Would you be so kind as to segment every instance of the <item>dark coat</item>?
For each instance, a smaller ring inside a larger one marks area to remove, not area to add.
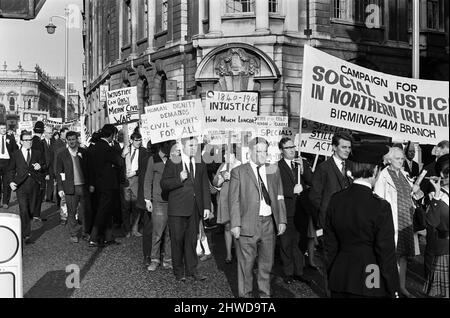
[[[100,139],[95,145],[91,154],[92,164],[89,164],[89,181],[90,185],[94,186],[96,191],[111,190],[118,190],[119,188],[118,170],[124,166],[124,161],[120,154],[104,140]]]
[[[6,134],[5,137],[5,143],[6,149],[8,152],[11,158],[11,154],[18,149],[18,147],[14,137],[10,135]],[[1,148],[1,144],[0,146]]]
[[[162,191],[168,192],[168,216],[191,216],[194,210],[194,202],[196,203],[200,217],[202,220],[204,209],[211,209],[211,196],[209,190],[209,183],[207,175],[207,169],[205,163],[196,163],[195,168],[195,178],[193,183],[189,178],[182,183],[180,179],[180,174],[183,169],[183,165],[181,162],[177,164],[173,163],[170,159],[166,162],[160,184]]]
[[[54,156],[55,158],[54,149],[54,142],[51,138],[50,141],[50,145],[48,145],[46,139],[42,140],[44,148],[44,152],[48,169],[48,173],[52,176],[54,176]]]
[[[73,162],[69,151],[67,148],[58,153],[56,164],[56,177],[58,185],[58,191],[63,190],[65,194],[72,195],[75,193],[74,176]],[[79,159],[84,179],[85,179],[85,185],[89,185],[88,172],[88,158],[87,151],[82,148],[78,148]],[[65,173],[65,181],[62,180],[61,173]]]
[[[60,139],[54,140],[52,148],[53,156],[52,163],[57,163],[56,162],[58,153],[63,150],[66,149],[66,142],[59,138]],[[56,165],[54,164],[52,166],[52,171],[56,176]]]
[[[309,195],[312,204],[319,214],[319,228],[324,226],[326,213],[331,196],[335,193],[345,188],[345,182],[351,185],[352,179],[346,175],[344,176],[335,164],[333,157],[330,158],[317,166],[313,176],[311,189]],[[349,165],[349,161],[347,159],[347,166]]]
[[[449,207],[444,201],[440,200],[433,199],[430,204],[429,208],[426,215],[427,229],[427,233],[434,243],[429,246],[432,255],[449,255]]]
[[[370,188],[359,184],[353,184],[348,188],[333,195],[330,201],[324,232],[325,263],[328,275],[328,287],[331,291],[373,297],[393,297],[399,289],[399,278],[395,250],[393,219],[390,204],[373,193]],[[366,283],[367,278],[373,272],[366,267],[373,264],[379,265],[379,288],[367,288]]]
[[[45,187],[45,174],[47,173],[47,169],[44,154],[36,150],[31,149],[31,158],[30,163],[31,164],[27,165],[26,160],[20,150],[13,152],[10,161],[8,168],[10,174],[8,183],[15,182],[19,188],[29,177],[31,178],[42,187],[44,185]],[[38,171],[35,170],[32,165],[38,162],[41,167]]]
[[[405,160],[403,165],[405,172],[407,172],[408,173],[410,178],[415,178],[419,176],[420,170],[418,162],[412,161],[412,169],[410,170],[408,165],[407,160]]]

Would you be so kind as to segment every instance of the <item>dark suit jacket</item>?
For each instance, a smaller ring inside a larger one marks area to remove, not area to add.
[[[297,183],[298,175],[298,167],[296,167],[294,171],[289,167],[284,159],[277,162],[279,169],[283,186],[284,199],[286,207],[287,217],[293,217],[298,210],[296,209],[298,196],[294,194],[294,188]],[[310,187],[312,180],[312,172],[307,161],[303,159],[304,172],[303,173],[300,180],[304,190],[306,190],[309,185]]]
[[[89,183],[95,187],[96,191],[111,190],[115,190],[119,189],[119,183],[118,172],[120,168],[124,166],[124,161],[120,154],[104,140],[100,139],[95,145],[92,152],[92,164],[89,164]]]
[[[258,181],[249,162],[231,170],[231,176],[229,192],[229,206],[230,212],[231,228],[240,227],[240,234],[244,236],[255,236],[259,216],[260,202],[261,197],[259,192]],[[283,188],[280,173],[277,165],[266,166],[266,173],[267,183],[266,187],[270,197],[271,203],[271,210],[277,230],[280,223],[287,224],[286,208],[283,198]]]
[[[396,261],[393,219],[390,204],[374,194],[370,188],[359,184],[353,184],[348,188],[333,195],[330,201],[324,233],[325,263],[328,275],[328,286],[331,291],[359,295],[375,297],[394,297],[395,292],[399,290],[399,278]],[[366,281],[373,270],[366,273],[367,265],[375,264],[379,266],[379,288],[367,288]]]
[[[345,179],[351,185],[352,179],[347,176],[344,176],[335,164],[333,157],[330,157],[329,159],[317,166],[313,176],[311,189],[309,195],[312,204],[317,211],[319,211],[319,228],[324,226],[326,213],[331,195],[345,188]],[[349,162],[347,159],[347,166],[349,166]]]
[[[412,162],[412,169],[410,170],[406,159],[403,166],[406,173],[407,172],[409,174],[410,178],[414,178],[418,177],[420,172],[419,169],[419,165],[417,162],[413,161]]]
[[[56,139],[58,140],[54,140],[52,151],[53,151],[53,155],[52,162],[55,163],[56,163],[58,153],[63,150],[66,149],[66,142],[61,139]],[[52,169],[53,174],[57,175],[56,174],[56,166],[57,165],[53,164]]]
[[[195,178],[193,183],[189,178],[182,183],[180,179],[180,174],[183,169],[183,165],[181,162],[176,164],[169,159],[166,163],[160,183],[162,191],[167,192],[168,194],[168,216],[191,216],[194,210],[194,196],[200,217],[203,218],[203,213],[204,209],[211,209],[211,196],[209,190],[209,183],[207,175],[207,169],[205,163],[196,163],[195,168]]]
[[[15,182],[19,188],[28,178],[32,178],[35,182],[41,186],[45,184],[45,176],[47,169],[44,154],[36,150],[31,149],[31,158],[30,163],[31,164],[27,165],[26,160],[20,150],[13,152],[8,168],[9,172],[10,172],[8,184],[12,182]],[[38,162],[41,167],[38,171],[34,170],[32,165]]]
[[[6,134],[5,137],[5,151],[9,151],[8,152],[11,158],[11,154],[18,149],[15,139],[13,136]],[[1,143],[1,139],[0,138],[0,143]],[[1,134],[0,136],[1,138]],[[0,145],[1,148],[1,144]]]
[[[63,190],[65,194],[72,195],[75,193],[74,176],[73,162],[69,151],[67,148],[59,152],[56,163],[56,178],[58,186],[58,191]],[[78,150],[79,158],[83,176],[85,181],[85,185],[89,185],[88,172],[88,158],[87,151],[84,149],[79,147]],[[65,181],[62,180],[61,173],[65,173]]]

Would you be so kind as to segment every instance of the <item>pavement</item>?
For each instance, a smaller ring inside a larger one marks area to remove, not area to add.
[[[149,272],[143,264],[142,237],[119,238],[120,245],[101,248],[90,248],[86,241],[80,240],[78,244],[71,243],[67,227],[59,223],[59,211],[55,204],[43,202],[41,216],[48,219],[44,222],[33,222],[31,239],[32,243],[23,247],[23,289],[25,298],[230,298],[237,297],[237,263],[226,264],[223,231],[221,227],[207,231],[208,241],[214,257],[204,262],[199,262],[199,271],[208,278],[204,281],[198,282],[188,279],[185,283],[176,281],[171,270],[167,270],[160,267],[155,272]],[[271,283],[273,298],[325,298],[324,281],[321,273],[306,267],[304,275],[311,280],[310,284],[302,283],[297,281],[289,285],[284,283],[278,254],[276,254]],[[408,274],[408,288],[416,297],[425,297],[421,292],[424,281],[422,277],[423,267],[421,257],[416,257],[410,264]],[[0,212],[18,213],[18,206],[14,194],[9,209],[0,208]],[[319,266],[323,263],[319,252],[316,258]]]

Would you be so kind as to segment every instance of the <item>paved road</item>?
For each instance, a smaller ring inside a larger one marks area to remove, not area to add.
[[[48,221],[41,223],[33,223],[32,244],[25,246],[23,252],[23,277],[25,297],[92,298],[104,297],[137,298],[217,298],[231,298],[237,296],[237,283],[236,262],[229,265],[225,264],[223,233],[220,228],[207,232],[214,257],[206,262],[200,262],[199,270],[209,278],[203,282],[188,281],[184,283],[177,282],[171,271],[159,268],[154,272],[148,272],[143,264],[142,251],[142,238],[121,238],[122,245],[102,248],[90,248],[84,240],[77,244],[70,243],[67,227],[59,225],[59,214],[55,204],[43,203],[42,217],[47,217]],[[272,279],[273,298],[313,298],[324,297],[323,279],[320,273],[306,268],[305,275],[313,281],[309,285],[298,282],[288,286],[282,281],[280,265],[277,256]],[[80,288],[66,288],[66,280],[69,274],[65,271],[68,265],[78,266],[80,273]],[[420,292],[423,281],[418,274],[410,271],[408,279],[409,287],[414,294],[422,298]],[[18,213],[18,206],[13,196],[11,206],[6,212]],[[421,265],[415,261],[412,267],[417,273],[421,273]]]

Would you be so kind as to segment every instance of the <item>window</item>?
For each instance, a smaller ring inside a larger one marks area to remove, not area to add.
[[[377,25],[383,25],[384,0],[334,0],[333,16],[336,19],[342,20],[350,22],[366,24],[368,16],[372,17],[371,22]]]
[[[443,17],[441,15],[441,11],[440,7],[441,1],[439,0],[428,0],[427,3],[427,29],[431,30],[435,30],[438,31],[443,30],[443,26],[441,26],[441,21],[443,21]]]
[[[28,109],[31,109],[31,99],[29,99],[28,102]]]
[[[123,5],[123,12],[122,16],[123,22],[123,27],[122,31],[123,35],[123,46],[126,46],[130,44],[131,40],[131,8],[129,0],[124,0]]]
[[[254,12],[255,8],[255,0],[226,0],[226,12],[229,13],[239,13]],[[269,4],[269,9],[270,7],[270,2]],[[273,2],[277,2],[275,1],[270,1]]]
[[[143,0],[139,0],[138,20],[138,40],[144,39],[147,35],[148,33],[147,29],[148,25],[147,26],[148,14],[148,10],[147,1]]]
[[[10,97],[9,101],[10,107],[10,111],[14,111],[15,109],[15,99],[14,97]]]
[[[269,3],[269,13],[279,13],[279,5],[278,0],[269,0],[268,5]]]
[[[161,31],[166,31],[168,28],[168,0],[163,0],[162,3],[161,20]]]

